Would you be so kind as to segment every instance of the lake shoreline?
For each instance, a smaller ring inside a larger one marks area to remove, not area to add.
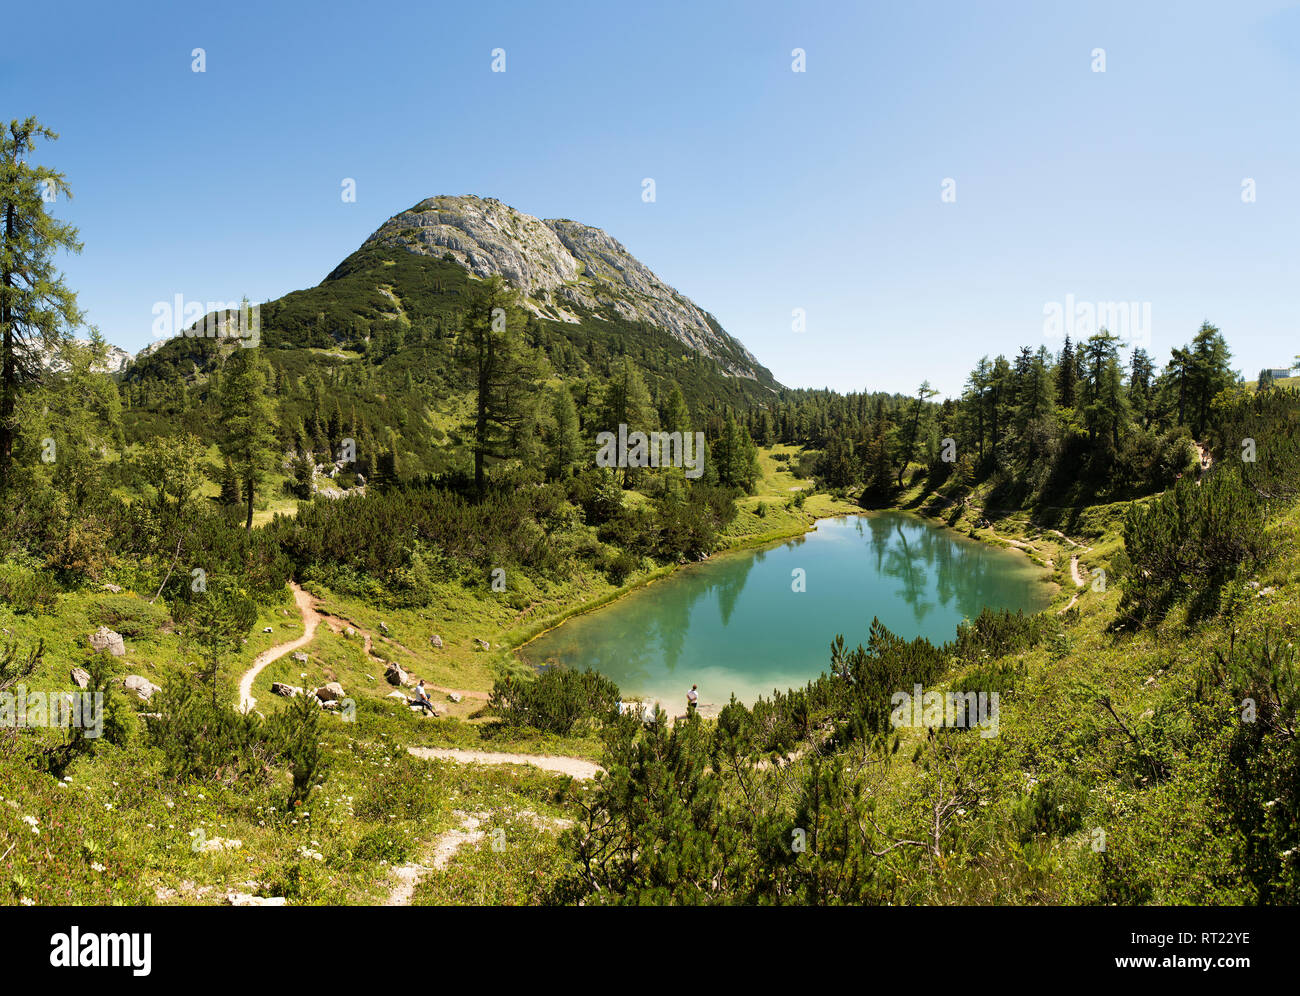
[[[527,646],[572,619],[609,606],[631,593],[645,588],[684,569],[712,562],[717,558],[783,542],[812,533],[823,520],[855,516],[868,517],[875,513],[894,512],[912,516],[930,525],[937,525],[973,542],[1005,551],[1014,551],[1023,555],[1044,575],[1039,582],[1055,589],[1050,600],[1055,600],[1062,590],[1062,586],[1050,578],[1051,570],[1038,562],[1024,549],[999,539],[988,538],[961,531],[940,517],[927,515],[914,508],[905,508],[897,503],[870,508],[856,506],[824,512],[811,512],[802,528],[779,530],[759,535],[743,537],[699,561],[666,565],[651,572],[644,577],[589,602],[581,603],[556,615],[550,616],[525,638],[509,644],[508,653],[520,664],[533,669],[540,667],[526,659],[519,653]],[[1049,611],[1050,602],[1041,611]]]
[[[806,513],[812,517],[799,529],[780,530],[753,536],[741,537],[702,560],[665,565],[650,572],[645,576],[589,602],[581,603],[542,622],[537,630],[518,642],[510,645],[509,652],[518,658],[518,651],[573,618],[612,604],[630,593],[647,587],[682,570],[714,561],[719,557],[781,542],[810,533],[822,520],[864,513],[869,510],[839,510],[824,513]],[[531,668],[536,666],[520,660]]]

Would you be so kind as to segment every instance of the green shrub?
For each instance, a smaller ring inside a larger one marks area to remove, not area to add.
[[[621,551],[610,559],[605,569],[606,575],[611,584],[618,586],[624,584],[626,580],[640,569],[640,558],[634,556],[626,551]]]
[[[956,638],[946,649],[971,663],[983,656],[997,658],[1009,653],[1032,648],[1040,641],[1046,621],[1040,614],[1025,615],[1021,610],[1013,613],[1008,610],[995,611],[985,608],[973,622],[963,621],[958,627]]]
[[[1226,749],[1214,755],[1213,799],[1236,832],[1233,838],[1235,860],[1254,892],[1254,901],[1261,905],[1293,905],[1300,901],[1300,863],[1294,859],[1300,844],[1300,745],[1295,734],[1300,708],[1300,657],[1294,644],[1266,631],[1241,641],[1233,637],[1226,650],[1215,650],[1208,681],[1198,691],[1203,702],[1216,703],[1212,691],[1226,692],[1214,708],[1197,713],[1207,736],[1228,735]]]
[[[57,602],[59,587],[54,580],[42,572],[29,570],[14,564],[2,564],[0,568],[0,602],[7,603],[15,613],[37,615],[52,610]]]
[[[1035,836],[1044,835],[1064,837],[1079,830],[1082,826],[1088,799],[1087,789],[1072,778],[1061,776],[1039,782],[1030,793],[1015,805],[1014,816],[1022,843],[1029,843]]]
[[[162,606],[153,605],[142,599],[126,595],[109,595],[98,599],[87,607],[87,616],[93,626],[107,626],[128,639],[135,639],[155,633],[168,621],[168,613]]]
[[[530,727],[559,735],[568,735],[581,721],[603,721],[614,715],[619,693],[617,686],[606,677],[589,669],[579,672],[555,665],[532,677],[509,676],[496,680],[490,698],[490,706],[510,726]]]
[[[1120,604],[1121,613],[1134,622],[1159,618],[1177,600],[1190,595],[1196,615],[1215,607],[1219,590],[1244,564],[1254,564],[1265,557],[1265,507],[1253,490],[1245,485],[1236,466],[1219,467],[1200,484],[1185,477],[1145,507],[1135,503],[1127,513],[1124,525],[1125,552],[1131,566]]]
[[[288,708],[274,714],[267,726],[268,741],[276,752],[289,762],[292,785],[288,802],[291,809],[303,805],[308,799],[312,788],[322,783],[325,777],[326,767],[320,742],[321,707],[311,694],[295,696]]]
[[[219,781],[229,784],[243,780],[260,781],[264,778],[274,757],[263,722],[256,714],[242,714],[223,701],[213,702],[209,694],[191,681],[174,677],[153,697],[158,716],[149,721],[149,741],[162,751],[166,773],[173,778]]]

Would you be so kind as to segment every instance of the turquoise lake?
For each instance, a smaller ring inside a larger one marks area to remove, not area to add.
[[[960,621],[976,617],[984,608],[1038,611],[1047,605],[1053,589],[1042,581],[1043,571],[1018,553],[991,547],[906,513],[882,512],[820,520],[812,532],[768,547],[721,554],[633,592],[605,607],[569,620],[521,649],[522,656],[534,665],[555,662],[579,669],[590,667],[614,679],[625,696],[641,696],[662,701],[670,712],[682,712],[691,683],[699,684],[701,704],[721,707],[733,693],[746,704],[773,691],[802,685],[829,668],[829,643],[840,633],[850,648],[865,642],[873,615],[903,637],[924,636],[936,644],[952,639]],[[806,591],[792,591],[796,569],[803,570]]]

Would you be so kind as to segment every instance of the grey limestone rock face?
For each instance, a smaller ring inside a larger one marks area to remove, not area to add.
[[[643,322],[669,333],[685,345],[720,362],[731,376],[755,378],[758,361],[695,303],[665,283],[604,230],[567,219],[537,219],[495,199],[472,196],[442,196],[430,198],[388,220],[362,247],[393,247],[440,258],[449,257],[480,279],[497,273],[525,294],[525,305],[540,317],[577,323],[579,308],[598,314],[606,308],[628,321]]]

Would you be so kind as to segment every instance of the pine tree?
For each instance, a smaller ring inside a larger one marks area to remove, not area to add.
[[[1162,379],[1165,391],[1175,397],[1176,424],[1185,425],[1190,383],[1193,363],[1187,350],[1174,347],[1171,351],[1171,356]]]
[[[826,444],[822,460],[822,476],[830,488],[844,488],[853,484],[856,476],[855,457],[852,440],[838,434],[833,434]]]
[[[242,500],[238,476],[230,459],[226,458],[222,471],[220,481],[220,492],[217,501],[223,506],[232,507],[240,504]]]
[[[16,429],[15,418],[18,396],[24,385],[39,379],[41,373],[40,352],[61,345],[83,318],[74,295],[55,268],[54,257],[58,251],[80,252],[82,247],[75,228],[51,218],[45,211],[45,195],[72,197],[63,174],[25,161],[38,139],[57,140],[57,135],[30,117],[23,121],[11,120],[8,134],[0,133],[0,271],[0,496],[9,489]]]
[[[890,490],[893,477],[893,469],[890,460],[890,446],[884,425],[881,421],[876,432],[867,442],[862,451],[862,476],[864,483],[864,496],[879,497],[886,495]]]
[[[32,445],[39,439],[50,438],[55,440],[57,455],[52,482],[76,509],[82,509],[107,492],[109,470],[105,456],[110,447],[121,447],[121,406],[116,383],[94,371],[95,365],[104,361],[107,346],[93,329],[91,344],[69,342],[60,347],[59,356],[64,371],[46,376],[40,385],[29,385],[18,407],[17,420],[23,435]]]
[[[1190,387],[1193,407],[1192,414],[1192,428],[1195,438],[1203,438],[1210,413],[1210,405],[1216,395],[1234,384],[1236,379],[1230,367],[1231,354],[1219,329],[1205,321],[1194,337],[1189,352],[1191,360]]]
[[[330,446],[331,459],[338,459],[338,451],[343,434],[343,414],[337,396],[335,396],[331,410],[329,414],[326,430]]]
[[[679,432],[684,435],[694,431],[693,417],[678,385],[674,382],[659,412],[660,416],[660,426],[664,432]]]
[[[1139,420],[1144,428],[1149,428],[1153,412],[1152,395],[1154,376],[1154,365],[1149,355],[1144,349],[1137,347],[1131,353],[1128,395],[1133,414]]]
[[[1057,365],[1057,391],[1058,401],[1061,406],[1067,408],[1072,408],[1076,406],[1077,400],[1076,392],[1077,368],[1074,348],[1067,334]]]
[[[599,430],[619,433],[619,425],[626,425],[629,433],[638,431],[648,433],[655,430],[655,412],[648,389],[639,371],[630,358],[625,357],[606,388],[600,416]],[[624,487],[631,487],[640,475],[640,470],[629,466],[624,471]]]
[[[369,489],[378,492],[382,492],[390,489],[397,483],[398,473],[395,455],[391,449],[381,448],[376,455],[375,466]]]
[[[257,605],[249,595],[230,581],[213,579],[205,591],[195,592],[183,586],[181,597],[172,603],[172,616],[183,626],[186,645],[197,645],[200,653],[199,672],[200,678],[210,691],[212,706],[217,707],[221,684],[219,680],[222,664],[228,655],[238,652],[257,617]]]
[[[605,393],[601,415],[601,430],[617,433],[620,424],[627,426],[629,432],[636,431],[649,432],[655,428],[655,415],[649,392],[639,371],[629,358],[625,358],[610,380]]]
[[[1109,436],[1114,446],[1118,449],[1120,429],[1125,417],[1125,406],[1118,360],[1118,338],[1104,329],[1087,339],[1080,353],[1085,372],[1081,393],[1085,417],[1091,439],[1095,445],[1099,438]]]
[[[258,348],[237,348],[226,363],[219,405],[224,434],[219,444],[221,451],[233,467],[243,488],[247,512],[246,529],[252,529],[255,496],[266,474],[275,464],[274,406],[266,394],[268,367]]]
[[[897,473],[897,486],[902,487],[904,473],[912,458],[916,442],[921,433],[921,425],[927,400],[939,392],[931,388],[928,379],[922,383],[914,400],[912,413]]]
[[[482,497],[486,486],[486,463],[489,458],[504,458],[510,455],[509,443],[513,429],[532,415],[533,408],[531,403],[539,373],[536,356],[522,342],[520,331],[524,324],[517,292],[508,287],[498,274],[470,288],[468,305],[457,347],[457,359],[468,375],[474,398],[474,417],[466,427],[472,438],[476,491]]]
[[[552,475],[557,478],[567,476],[570,470],[582,458],[582,441],[576,407],[569,389],[562,384],[556,390],[551,408],[553,423],[550,441],[550,462]]]

